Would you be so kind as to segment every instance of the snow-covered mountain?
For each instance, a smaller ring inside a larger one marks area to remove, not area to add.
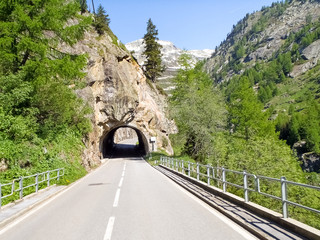
[[[162,61],[164,65],[165,65],[167,69],[178,69],[181,67],[178,63],[178,60],[180,56],[184,51],[183,50],[176,47],[172,42],[168,41],[158,40],[158,43],[162,45],[161,54],[162,52]],[[146,59],[145,58],[142,54],[144,50],[145,46],[143,43],[143,39],[141,39],[128,43],[125,45],[128,50],[134,52],[133,55],[138,61],[139,64],[142,65]],[[214,51],[215,50],[206,49],[204,50],[192,50],[186,51],[187,53],[191,55],[194,64],[198,61],[211,57]]]
[[[180,55],[185,52],[184,50],[177,48],[172,42],[168,41],[158,40],[158,43],[162,45],[161,54],[162,52],[162,62],[166,69],[164,73],[157,80],[161,87],[170,95],[171,90],[174,89],[174,85],[171,80],[177,73],[177,72],[181,67],[178,62]],[[144,50],[145,46],[143,42],[143,38],[135,41],[128,43],[124,46],[131,52],[133,52],[133,55],[137,60],[141,67],[146,59],[142,54]],[[205,59],[211,57],[215,50],[206,49],[204,50],[192,50],[186,51],[191,56],[192,60],[191,64],[195,64],[197,61]]]

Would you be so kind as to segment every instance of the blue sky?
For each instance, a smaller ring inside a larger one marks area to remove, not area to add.
[[[197,49],[213,49],[223,41],[234,25],[248,13],[255,11],[260,10],[262,6],[269,6],[277,0],[112,0],[95,0],[95,9],[101,3],[109,15],[111,22],[110,26],[113,31],[123,43],[127,43],[142,38],[146,32],[146,23],[150,17],[159,31],[158,39],[172,41],[177,47],[188,50]],[[89,7],[91,7],[91,0],[88,0]]]

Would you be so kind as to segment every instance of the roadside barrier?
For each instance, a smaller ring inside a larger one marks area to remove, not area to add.
[[[5,184],[0,183],[0,209],[2,205],[2,200],[9,197],[14,195],[14,193],[18,192],[19,194],[19,198],[22,199],[24,194],[25,189],[34,187],[34,192],[38,192],[39,188],[44,184],[46,188],[50,186],[50,182],[56,179],[58,182],[60,179],[60,177],[64,176],[64,168],[59,168],[61,169],[57,169],[36,174],[28,176],[21,176],[20,178],[14,179],[9,183],[5,183]]]
[[[288,199],[288,193],[289,186],[298,186],[298,187],[320,191],[320,187],[289,181],[285,177],[281,177],[280,179],[257,175],[251,174],[244,171],[238,171],[227,169],[223,167],[214,167],[209,165],[205,165],[197,163],[193,163],[188,161],[180,160],[164,156],[161,156],[160,160],[160,164],[195,179],[205,182],[209,185],[213,183],[219,187],[222,188],[223,192],[227,192],[229,185],[243,190],[244,201],[249,203],[250,196],[250,192],[254,192],[269,198],[281,201],[282,205],[282,212],[283,218],[288,218],[289,213],[288,206],[290,205],[320,214],[320,205],[318,210],[295,202]],[[262,189],[268,189],[267,185],[273,185],[275,192],[280,192],[280,195],[270,194]],[[264,184],[260,183],[264,181]]]

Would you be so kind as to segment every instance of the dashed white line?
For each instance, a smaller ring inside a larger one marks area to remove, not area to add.
[[[113,205],[113,207],[117,207],[119,203],[120,192],[120,188],[118,188],[116,193]]]
[[[110,217],[108,223],[107,227],[103,240],[111,240],[112,233],[115,220],[115,217]]]
[[[123,182],[124,178],[122,177],[120,180],[118,187],[120,187],[118,188],[122,187]]]

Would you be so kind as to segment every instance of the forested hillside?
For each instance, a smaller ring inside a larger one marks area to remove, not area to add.
[[[246,16],[235,25],[225,41],[221,44],[212,58],[206,63],[205,67],[216,83],[221,83],[220,86],[230,101],[234,91],[243,80],[249,81],[249,86],[254,88],[259,100],[267,111],[270,119],[274,121],[281,140],[285,140],[291,147],[295,147],[303,163],[303,167],[309,171],[320,171],[319,157],[315,156],[320,154],[320,128],[319,95],[320,89],[319,85],[320,35],[320,1],[300,1],[296,0],[275,3],[270,7],[263,7],[261,11]]]
[[[185,68],[181,70],[175,80],[177,88],[173,92],[171,100],[171,112],[179,129],[179,134],[172,137],[176,147],[175,151],[177,155],[188,156],[196,160],[217,166],[277,178],[284,176],[293,181],[317,185],[320,183],[320,175],[315,163],[320,160],[307,159],[319,155],[320,137],[319,73],[320,68],[318,51],[320,43],[319,27],[320,5],[319,1],[282,1],[252,14],[248,14],[236,25],[226,39],[216,50],[212,58],[192,69],[188,64],[188,56],[182,56],[181,61],[185,63]],[[292,198],[302,203],[309,203],[316,208],[319,206],[319,194],[298,189]],[[307,215],[302,211],[294,209],[293,217],[319,228],[320,224],[316,215]],[[257,197],[252,200],[276,210],[276,203]]]

